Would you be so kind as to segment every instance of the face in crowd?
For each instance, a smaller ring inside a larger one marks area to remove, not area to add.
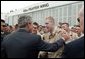
[[[84,6],[80,9],[79,14],[80,26],[82,33],[84,33]]]
[[[49,17],[51,16],[47,17],[45,21],[45,25],[49,32],[50,31],[53,29],[55,22],[54,24],[54,20],[53,17]]]
[[[37,33],[39,30],[39,26],[37,22],[34,22],[33,24],[32,33],[37,34]]]
[[[80,27],[76,27],[76,33],[79,34],[81,33],[81,28]]]
[[[32,33],[37,34],[38,28],[38,26],[33,24],[33,26]]]
[[[67,31],[69,30],[69,25],[67,23],[63,23],[61,26],[61,28]]]

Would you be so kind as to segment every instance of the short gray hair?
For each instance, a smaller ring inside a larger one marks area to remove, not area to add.
[[[18,22],[19,27],[22,28],[26,27],[26,25],[33,19],[28,15],[23,15],[19,17]]]

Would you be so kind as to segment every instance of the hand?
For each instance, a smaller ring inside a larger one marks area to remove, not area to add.
[[[61,33],[60,33],[64,41],[68,41],[66,40],[70,39],[70,37],[69,33],[68,33],[64,30],[62,30]]]

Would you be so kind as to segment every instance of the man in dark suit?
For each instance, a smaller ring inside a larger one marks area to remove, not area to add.
[[[26,16],[21,16],[18,20],[18,24],[20,28],[21,29],[19,29],[16,31],[6,36],[3,41],[1,45],[1,57],[4,58],[4,57],[11,58],[37,58],[38,56],[39,51],[48,51],[46,52],[50,51],[51,52],[56,51],[63,45],[65,40],[68,39],[68,35],[67,37],[64,35],[63,34],[63,38],[53,43],[48,43],[43,41],[40,36],[36,35],[31,33],[32,27],[32,21],[30,20],[32,20],[30,16],[24,15]],[[64,38],[65,36],[66,38]]]
[[[4,32],[5,22],[2,18],[1,21],[1,41],[2,43],[4,36]]]
[[[62,58],[84,58],[84,36],[85,35],[81,35],[83,36],[78,39],[69,43],[66,45],[65,46],[64,53],[63,51]],[[80,25],[82,32],[84,34],[84,7],[82,7],[79,13]]]

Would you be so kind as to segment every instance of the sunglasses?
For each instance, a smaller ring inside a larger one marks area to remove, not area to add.
[[[44,24],[48,24],[50,23],[46,23]]]
[[[80,19],[78,18],[77,19],[77,20],[80,24]]]
[[[4,27],[8,27],[6,25],[2,25]]]

